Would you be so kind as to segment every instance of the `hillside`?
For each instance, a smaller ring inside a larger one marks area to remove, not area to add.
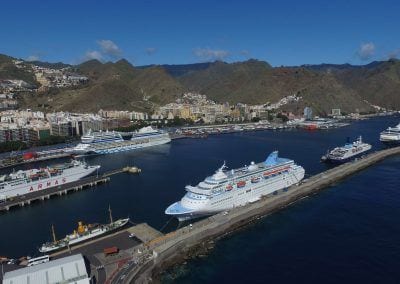
[[[315,113],[325,114],[330,112],[332,108],[341,108],[344,112],[371,111],[370,103],[392,109],[400,109],[400,62],[396,60],[382,61],[358,66],[347,64],[337,65],[333,64],[305,65],[298,67],[272,67],[266,62],[252,59],[244,62],[226,63],[221,61],[183,65],[155,65],[135,67],[123,59],[114,63],[91,60],[72,67],[76,71],[89,77],[89,83],[82,86],[68,89],[52,89],[44,94],[22,96],[20,103],[21,107],[54,111],[58,110],[77,111],[97,111],[101,108],[105,109],[151,111],[157,106],[175,101],[182,93],[192,91],[207,95],[210,99],[221,102],[256,104],[273,103],[288,95],[297,94],[303,98],[298,105],[284,107],[300,113],[305,105],[314,107]],[[12,63],[12,57],[0,56],[0,79],[5,78],[22,79],[31,82],[35,82],[32,74],[24,70],[16,68]],[[39,63],[48,66],[68,66],[61,63]]]
[[[340,108],[346,112],[354,111],[356,109],[363,111],[367,111],[371,109],[363,100],[359,94],[336,79],[334,75],[328,73],[315,71],[310,69],[299,67],[283,67],[273,68],[265,62],[254,60],[230,64],[219,62],[213,64],[204,70],[189,73],[177,78],[184,86],[190,90],[200,92],[217,101],[235,103],[241,102],[251,104],[262,104],[268,102],[275,102],[287,95],[297,94],[303,97],[303,101],[298,107],[297,112],[300,112],[304,105],[311,105],[319,113],[329,113],[332,108]]]
[[[154,105],[164,104],[175,100],[177,96],[183,93],[183,89],[180,84],[173,79],[163,68],[157,66],[144,69],[138,69],[134,67],[126,60],[121,60],[114,63],[110,62],[102,63],[96,60],[92,60],[76,66],[76,71],[90,78],[90,83],[80,88],[54,91],[44,95],[34,96],[27,96],[23,99],[24,105],[28,105],[36,107],[43,106],[49,111],[56,111],[60,110],[73,111],[98,111],[99,109],[120,110],[128,110],[148,111],[152,109]]]
[[[39,84],[36,81],[35,77],[32,73],[28,71],[28,68],[17,68],[13,62],[14,58],[1,54],[0,55],[0,80],[14,79],[17,80],[23,80],[30,84],[35,85]]]

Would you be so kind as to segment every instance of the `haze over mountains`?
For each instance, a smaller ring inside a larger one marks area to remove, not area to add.
[[[49,111],[65,110],[70,111],[96,111],[100,109],[151,111],[157,106],[174,101],[184,93],[190,91],[205,94],[209,98],[218,102],[257,104],[273,103],[285,96],[295,94],[302,96],[301,104],[293,106],[289,109],[300,113],[304,105],[312,106],[316,113],[325,114],[330,113],[332,108],[339,108],[346,112],[367,112],[372,110],[371,104],[391,109],[400,109],[400,60],[393,59],[386,61],[373,62],[364,66],[325,64],[288,67],[272,67],[266,62],[252,59],[244,62],[227,63],[219,61],[214,62],[182,65],[156,65],[135,67],[126,60],[122,59],[114,63],[110,62],[105,63],[95,60],[91,60],[72,67],[78,72],[89,77],[89,83],[77,88],[51,90],[43,94],[20,95],[21,106]],[[34,76],[26,70],[17,69],[13,66],[11,57],[0,55],[0,79],[21,79],[36,84]],[[61,63],[32,62],[37,65],[42,64],[48,67],[58,68],[68,66]]]

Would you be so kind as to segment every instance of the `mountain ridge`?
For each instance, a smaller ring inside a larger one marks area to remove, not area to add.
[[[185,92],[198,92],[218,102],[257,104],[273,103],[285,96],[295,94],[303,97],[303,101],[295,109],[299,113],[304,105],[312,106],[316,113],[327,114],[333,108],[341,108],[344,112],[371,111],[371,104],[391,109],[400,109],[400,60],[375,61],[364,65],[338,64],[321,64],[281,67],[273,67],[265,61],[250,59],[246,61],[229,63],[221,61],[189,64],[134,66],[124,58],[115,62],[101,62],[97,60],[90,60],[70,67],[89,78],[89,84],[77,88],[53,90],[47,94],[22,98],[22,106],[33,108],[44,108],[49,111],[58,110],[95,111],[100,108],[121,110],[128,109],[151,112],[159,106],[174,101]],[[0,67],[0,79],[4,79],[5,73]],[[13,74],[17,77],[28,74]]]

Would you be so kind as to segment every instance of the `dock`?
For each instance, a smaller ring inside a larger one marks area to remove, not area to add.
[[[123,173],[139,173],[142,171],[137,167],[130,167],[128,166],[123,168],[110,171],[98,176],[90,176],[71,183],[63,184],[57,187],[53,187],[37,191],[33,191],[26,194],[13,197],[1,202],[0,203],[0,212],[4,211],[8,211],[12,209],[23,207],[35,202],[48,200],[55,196],[60,196],[86,189],[97,185],[103,183],[109,182],[111,176],[116,174]]]

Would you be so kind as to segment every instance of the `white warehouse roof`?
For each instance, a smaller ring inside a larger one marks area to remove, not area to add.
[[[83,256],[80,253],[75,255],[69,256],[33,266],[28,267],[12,271],[5,273],[3,280],[3,284],[43,284],[66,283],[89,284],[90,280],[86,268]]]

